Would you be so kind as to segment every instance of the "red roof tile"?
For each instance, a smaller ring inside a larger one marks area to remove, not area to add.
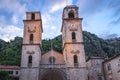
[[[4,65],[0,65],[0,69],[20,69],[20,67],[18,66],[14,66]]]

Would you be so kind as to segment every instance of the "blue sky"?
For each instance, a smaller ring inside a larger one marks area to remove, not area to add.
[[[120,37],[120,29],[119,31],[120,25],[120,4],[119,6],[120,0],[0,0],[0,39],[2,39],[8,41],[11,39],[14,39],[15,36],[23,36],[23,26],[24,28],[23,21],[21,20],[25,19],[25,12],[28,11],[39,11],[41,12],[43,28],[43,39],[53,38],[58,35],[61,34],[60,29],[61,31],[62,19],[62,14],[63,8],[67,5],[77,5],[79,8],[79,16],[83,18],[83,30],[93,33],[100,37],[104,38],[119,37]]]

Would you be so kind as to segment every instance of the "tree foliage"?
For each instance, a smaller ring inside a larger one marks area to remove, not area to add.
[[[16,37],[15,39],[10,41],[11,42],[6,42],[1,40],[0,45],[0,64],[11,65],[20,65],[21,56],[22,42],[22,38],[20,37]]]
[[[84,31],[83,32],[83,36],[85,47],[85,49],[86,57],[95,56],[111,57],[117,54],[119,54],[120,50],[120,38],[109,39],[105,40],[96,36],[95,34],[91,34],[90,32]],[[0,64],[13,65],[18,65],[19,67],[21,59],[22,43],[22,38],[20,37],[16,37],[15,39],[10,41],[11,42],[5,42],[5,41],[0,39]],[[51,49],[51,48],[58,51],[62,53],[62,35],[60,35],[52,39],[46,39],[42,40],[42,54],[43,54]]]
[[[4,71],[0,71],[0,80],[12,80],[12,79],[8,73],[9,72]]]

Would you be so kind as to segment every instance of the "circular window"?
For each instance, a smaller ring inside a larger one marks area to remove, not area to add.
[[[56,61],[55,57],[51,56],[49,59],[50,64],[51,63],[55,63],[55,59]]]

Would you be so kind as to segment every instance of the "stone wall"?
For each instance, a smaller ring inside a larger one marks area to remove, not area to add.
[[[118,55],[114,57],[109,59],[104,62],[104,68],[105,76],[106,80],[120,80],[120,55]],[[108,68],[109,68],[109,69],[108,70]]]
[[[87,62],[88,72],[88,76],[89,80],[104,80],[103,66],[102,63],[104,62],[104,58],[102,57],[91,57]]]
[[[50,58],[53,57],[54,57],[55,60],[53,64],[66,64],[64,62],[63,54],[58,52],[54,50],[51,50],[43,54],[41,58],[41,62],[39,63],[44,64],[52,64],[50,61]]]

